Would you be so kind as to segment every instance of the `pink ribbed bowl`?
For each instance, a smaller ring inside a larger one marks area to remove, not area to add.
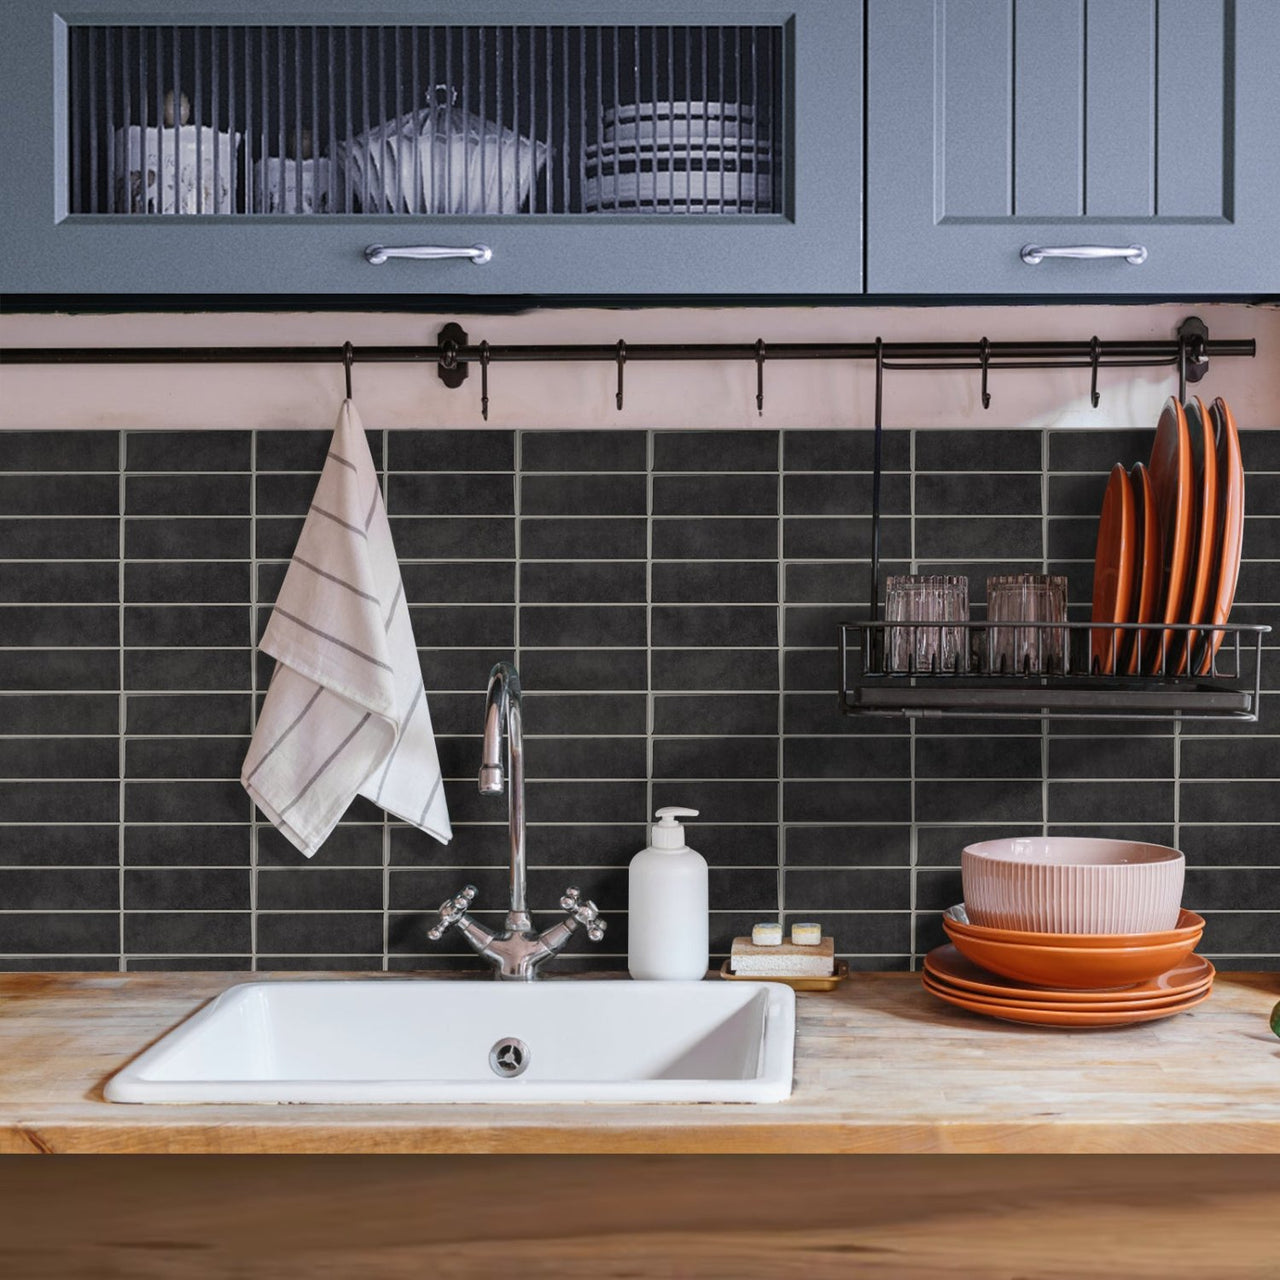
[[[1178,921],[1186,862],[1180,851],[1164,846],[1112,839],[1028,836],[987,841],[966,847],[961,854],[965,906],[970,922],[983,927],[1051,933],[1104,934],[1137,934],[1174,929]]]

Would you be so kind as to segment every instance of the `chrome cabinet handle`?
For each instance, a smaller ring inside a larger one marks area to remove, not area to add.
[[[380,245],[369,245],[364,251],[365,260],[372,265],[379,265],[391,258],[401,258],[431,260],[443,259],[466,258],[479,266],[488,263],[493,257],[492,249],[483,243],[470,246],[440,246],[432,245],[391,247]]]
[[[1141,265],[1148,257],[1146,246],[1135,244],[1126,246],[1077,245],[1053,246],[1024,245],[1019,254],[1023,263],[1036,266],[1046,258],[1090,259],[1101,259],[1122,258],[1132,265]]]

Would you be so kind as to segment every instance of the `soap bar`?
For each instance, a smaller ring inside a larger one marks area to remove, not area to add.
[[[756,923],[752,928],[751,943],[758,947],[768,947],[772,948],[781,945],[783,936],[781,923]]]
[[[835,969],[834,940],[830,937],[824,938],[819,945],[798,945],[794,943],[783,943],[766,947],[755,946],[746,936],[734,939],[731,952],[730,967],[735,976],[744,975],[766,977],[830,976]]]
[[[816,923],[794,923],[791,928],[791,942],[796,945],[815,946],[822,942],[822,932],[821,925]]]

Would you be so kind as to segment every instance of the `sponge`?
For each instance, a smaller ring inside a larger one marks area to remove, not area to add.
[[[745,975],[762,977],[828,977],[835,971],[834,939],[828,936],[817,945],[786,942],[766,947],[754,946],[748,937],[735,938],[731,949],[730,970],[736,976]]]

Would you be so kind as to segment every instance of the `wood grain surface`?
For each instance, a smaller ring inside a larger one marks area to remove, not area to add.
[[[519,1277],[531,1280],[667,1280],[1270,1280],[1275,1276],[1280,1160],[1273,1157],[622,1157],[436,1156],[432,1157],[71,1157],[48,1161],[0,1160],[0,1274],[12,1280],[77,1280],[81,1276],[142,1280],[402,1280]]]
[[[515,1104],[380,1106],[149,1106],[110,1104],[102,1100],[102,1085],[124,1063],[243,974],[150,973],[142,974],[16,974],[0,976],[0,1153],[389,1153],[620,1154],[647,1153],[1280,1153],[1280,1042],[1268,1031],[1267,1016],[1280,993],[1280,975],[1222,975],[1209,1002],[1169,1020],[1129,1028],[1082,1032],[1009,1025],[953,1009],[930,997],[910,974],[856,974],[835,993],[799,995],[795,1090],[788,1102],[767,1105]]]

